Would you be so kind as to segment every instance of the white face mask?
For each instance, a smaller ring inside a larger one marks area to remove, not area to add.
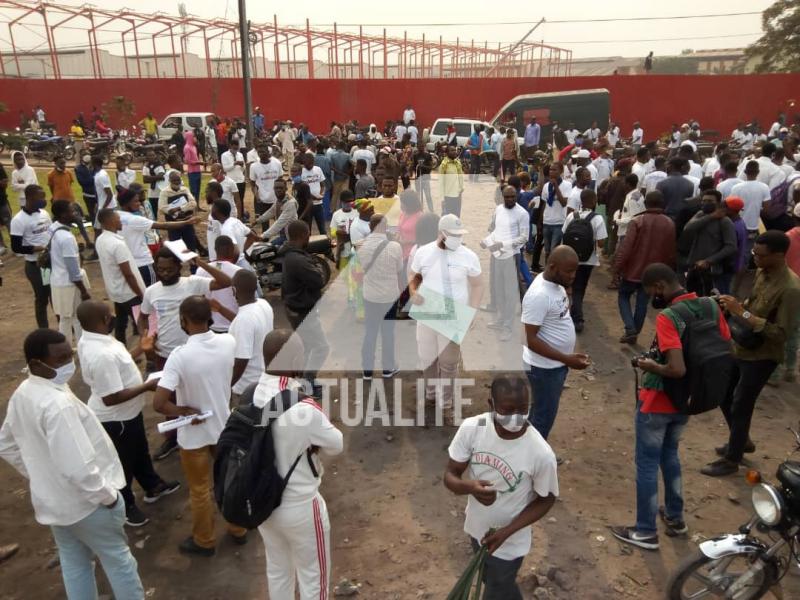
[[[445,234],[444,244],[447,249],[453,251],[457,250],[462,244],[463,236],[457,236],[449,235]]]
[[[76,366],[73,358],[70,362],[55,369],[45,364],[46,367],[55,372],[55,377],[50,380],[54,383],[60,385],[67,383],[74,374],[76,370]]]
[[[509,415],[501,415],[494,410],[492,412],[494,421],[504,429],[511,433],[516,433],[522,430],[527,425],[527,415],[516,413]]]

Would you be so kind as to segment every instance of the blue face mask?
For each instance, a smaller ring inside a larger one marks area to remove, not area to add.
[[[301,175],[295,175],[297,176],[292,176],[292,182],[296,184],[301,182]]]

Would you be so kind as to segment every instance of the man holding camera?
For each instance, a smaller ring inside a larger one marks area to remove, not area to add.
[[[668,266],[662,263],[653,263],[643,272],[641,283],[652,302],[653,308],[664,309],[656,318],[656,337],[650,351],[644,356],[634,359],[634,365],[643,371],[641,387],[637,389],[635,462],[636,478],[637,519],[634,526],[611,526],[612,534],[620,541],[650,550],[659,549],[656,519],[658,513],[665,526],[667,535],[671,537],[685,534],[688,530],[683,518],[682,482],[678,446],[682,432],[688,421],[688,414],[679,409],[687,399],[672,397],[668,391],[686,389],[676,381],[688,377],[682,335],[688,325],[681,313],[687,311],[701,320],[709,309],[712,317],[719,322],[719,335],[725,340],[730,340],[730,332],[722,312],[714,302],[700,298],[694,293],[688,293],[681,285],[677,274]],[[665,507],[658,506],[658,473],[660,467],[665,485]],[[690,343],[697,344],[698,340],[692,339]]]

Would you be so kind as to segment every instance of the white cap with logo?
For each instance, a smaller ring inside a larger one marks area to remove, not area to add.
[[[461,219],[456,214],[447,214],[440,218],[438,226],[439,231],[442,231],[457,236],[466,234],[468,232],[463,226]]]

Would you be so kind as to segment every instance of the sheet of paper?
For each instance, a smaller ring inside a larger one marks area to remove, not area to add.
[[[172,241],[165,241],[164,245],[183,262],[186,262],[195,258],[198,257],[198,254],[189,250],[186,245],[183,239],[179,239]]]
[[[180,196],[173,200],[168,204],[169,209],[180,208],[188,204],[188,200],[185,195],[184,196]]]
[[[157,313],[153,312],[155,313],[148,315],[148,332],[151,336],[158,332],[158,318]],[[141,305],[137,305],[132,307],[132,312],[134,320],[137,322],[141,313]]]
[[[160,434],[193,424],[192,421],[197,420],[204,421],[213,415],[213,411],[206,411],[198,415],[193,415],[183,416],[164,422],[158,423],[157,428]]]
[[[460,345],[468,332],[476,313],[476,309],[445,296],[423,285],[419,287],[418,293],[424,298],[424,303],[420,305],[410,303],[405,307],[411,318],[438,332],[455,343]]]
[[[146,382],[148,382],[154,379],[159,379],[163,376],[163,371],[156,371],[158,372],[153,372],[149,374],[146,380]]]
[[[500,250],[490,251],[494,257],[500,259],[509,258],[513,255],[508,251],[501,249]],[[481,242],[488,248],[497,243],[494,237],[492,232]]]

